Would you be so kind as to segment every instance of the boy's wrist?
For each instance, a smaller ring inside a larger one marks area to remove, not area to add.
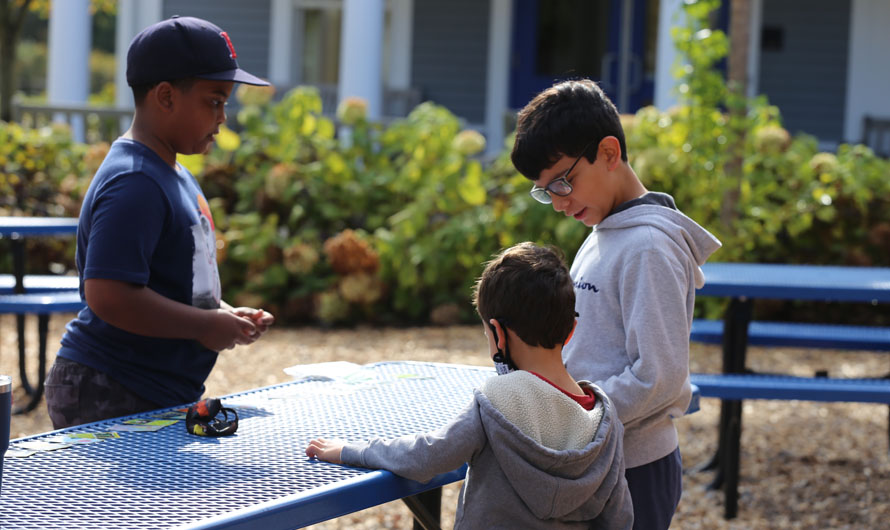
[[[195,334],[191,339],[201,341],[208,335],[210,329],[212,329],[212,321],[214,314],[217,310],[211,309],[204,309],[197,312],[196,317],[193,322],[193,327]]]

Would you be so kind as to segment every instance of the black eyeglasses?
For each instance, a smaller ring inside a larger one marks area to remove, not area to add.
[[[552,204],[552,195],[563,197],[567,196],[572,193],[573,188],[568,178],[572,171],[594,141],[591,141],[583,148],[581,153],[575,160],[566,172],[562,176],[551,181],[543,188],[534,185],[530,192],[531,197],[543,204]]]

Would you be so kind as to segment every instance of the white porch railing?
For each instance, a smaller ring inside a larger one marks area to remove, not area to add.
[[[48,125],[55,121],[65,122],[71,126],[76,140],[91,143],[102,141],[111,142],[126,130],[132,118],[133,109],[95,106],[83,104],[77,105],[56,105],[23,103],[17,100],[13,104],[13,120],[22,125],[30,127],[40,127]],[[388,123],[394,119],[406,116],[416,106],[422,101],[419,89],[401,89],[383,88],[383,122]],[[322,113],[330,117],[335,116],[338,99],[337,85],[333,84],[317,85],[322,102]],[[229,115],[234,116],[237,111],[237,101],[232,100]],[[286,93],[291,87],[284,88],[278,87],[278,94]]]
[[[83,104],[77,105],[47,105],[26,104],[15,100],[12,107],[14,122],[29,127],[40,127],[48,125],[55,121],[62,121],[72,126],[72,130],[76,127],[83,127],[83,135],[79,138],[79,131],[75,131],[75,139],[91,143],[102,141],[111,141],[118,137],[129,125],[134,109],[124,109],[112,107],[103,107]]]
[[[415,88],[403,89],[384,87],[383,91],[382,112],[382,122],[387,122],[393,119],[407,116],[421,101],[421,95],[420,90]],[[322,101],[322,110],[323,114],[331,116],[335,115],[338,102],[338,86],[334,84],[316,84]]]

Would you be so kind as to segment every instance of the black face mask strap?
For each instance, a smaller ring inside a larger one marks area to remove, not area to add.
[[[495,319],[503,330],[505,335],[505,343],[503,348],[498,348],[496,353],[493,358],[494,361],[499,374],[502,374],[502,367],[497,365],[503,365],[504,367],[503,373],[516,370],[517,368],[510,357],[508,345],[506,342],[506,327],[503,320],[499,319]],[[493,324],[489,324],[497,347],[497,333],[496,328]]]

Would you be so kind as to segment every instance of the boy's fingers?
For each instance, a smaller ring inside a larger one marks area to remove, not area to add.
[[[312,457],[317,457],[321,450],[321,446],[324,440],[316,439],[312,439],[306,449],[307,456]]]
[[[242,327],[242,331],[246,332],[248,335],[255,333],[257,325],[250,319],[242,317],[238,317],[241,321]]]
[[[258,309],[255,313],[252,314],[250,318],[257,324],[269,325],[274,322],[274,317],[271,313],[266,312],[262,309]]]

